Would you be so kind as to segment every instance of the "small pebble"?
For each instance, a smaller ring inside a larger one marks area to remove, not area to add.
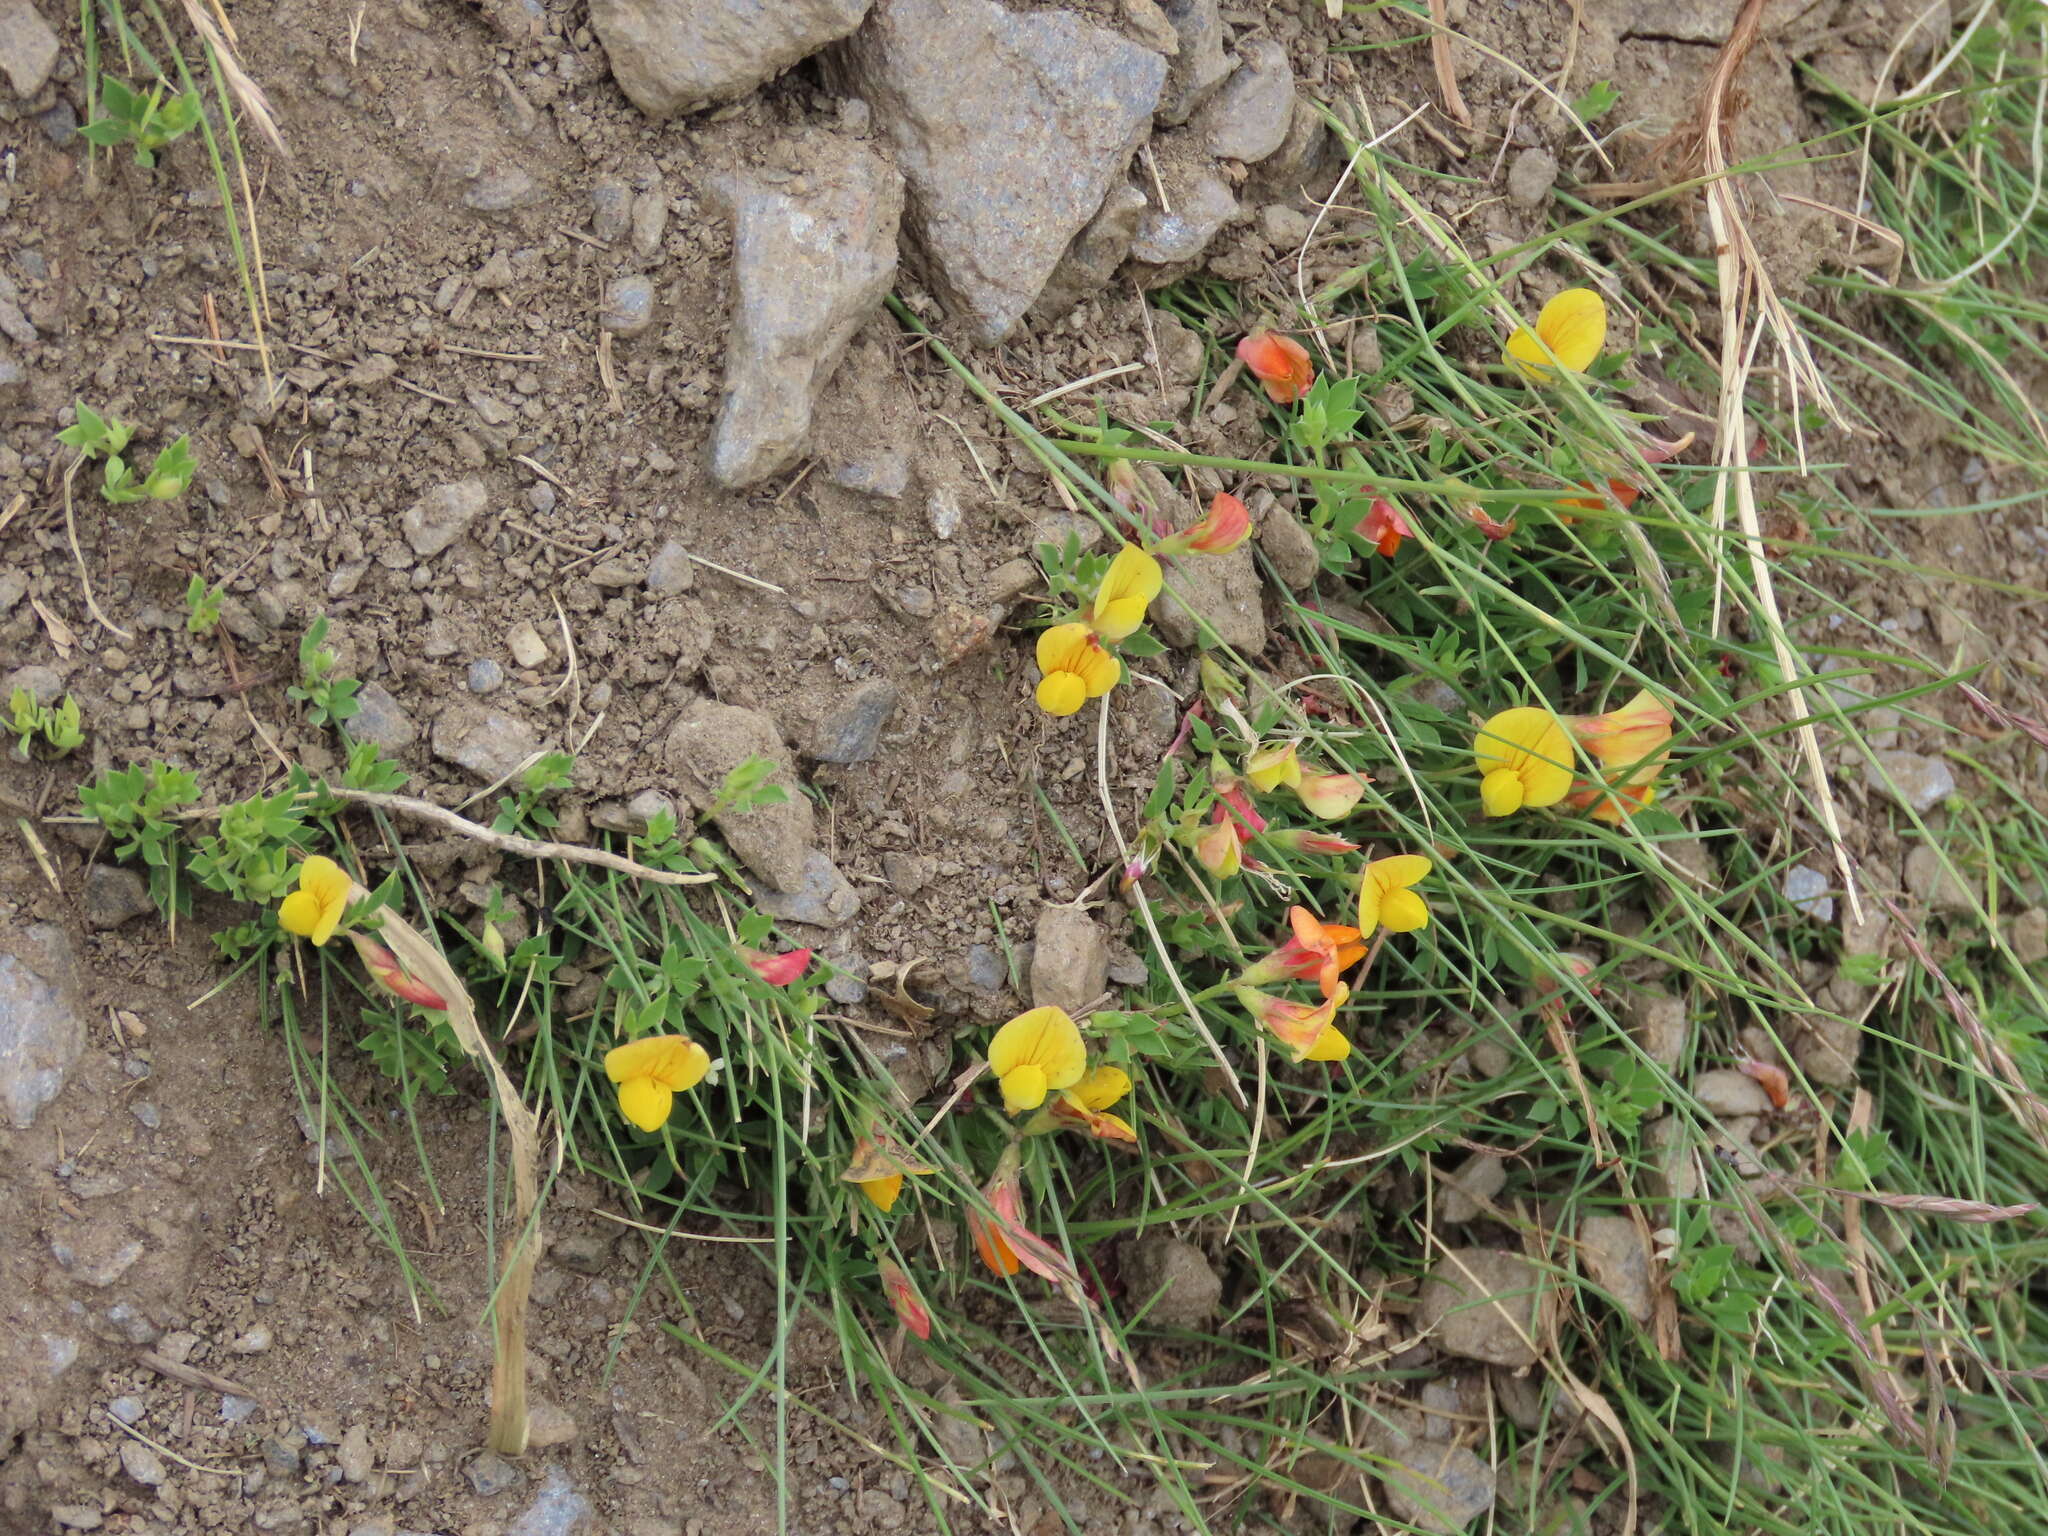
[[[274,1338],[272,1329],[266,1324],[258,1323],[233,1341],[231,1348],[237,1353],[248,1355],[266,1352],[272,1345]]]
[[[222,1422],[233,1424],[241,1423],[257,1410],[259,1405],[255,1400],[232,1394],[223,1394],[220,1415]]]
[[[557,492],[553,485],[545,481],[539,481],[529,488],[527,495],[528,503],[536,513],[547,514],[553,510],[557,502]]]
[[[645,275],[629,274],[615,279],[607,286],[598,321],[602,328],[622,337],[634,337],[650,328],[654,316],[655,297],[653,283]]]
[[[505,674],[501,665],[492,658],[483,658],[473,662],[468,669],[467,686],[470,692],[480,695],[493,692],[505,683]]]
[[[139,1398],[132,1396],[122,1396],[111,1401],[108,1406],[109,1413],[121,1422],[132,1425],[140,1421],[145,1412],[145,1406]]]
[[[1835,903],[1829,892],[1832,886],[1829,878],[1819,871],[1804,865],[1795,865],[1784,873],[1782,890],[1787,900],[1795,907],[1821,922],[1831,922],[1835,914]]]
[[[150,1448],[133,1439],[122,1442],[119,1454],[124,1471],[136,1482],[148,1487],[160,1486],[166,1479],[167,1475],[163,1462]]]
[[[523,668],[537,668],[547,661],[549,653],[546,643],[532,624],[521,622],[513,627],[507,637],[507,644],[515,664]]]
[[[135,1118],[147,1129],[154,1130],[160,1127],[162,1118],[160,1108],[152,1103],[143,1102],[132,1105],[131,1111]]]

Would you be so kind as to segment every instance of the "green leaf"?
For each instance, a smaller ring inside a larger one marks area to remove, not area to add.
[[[188,435],[182,435],[156,455],[143,486],[144,493],[152,500],[170,500],[184,493],[189,487],[196,472],[196,459],[191,451]]]
[[[1621,93],[1609,80],[1599,80],[1591,86],[1572,103],[1571,112],[1583,122],[1590,124],[1610,110],[1620,99]]]

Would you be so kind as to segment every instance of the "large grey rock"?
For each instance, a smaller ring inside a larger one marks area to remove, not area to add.
[[[0,0],[0,72],[6,75],[15,93],[25,100],[38,94],[47,82],[59,56],[59,40],[31,0]]]
[[[1192,556],[1176,562],[1167,575],[1167,587],[1150,611],[1161,637],[1177,648],[1227,646],[1247,656],[1263,651],[1268,635],[1263,609],[1263,591],[1249,541],[1226,554]],[[1197,619],[1206,621],[1209,633]]]
[[[118,866],[95,863],[87,867],[84,884],[85,917],[88,927],[101,930],[115,928],[135,918],[153,913],[157,909],[142,876],[134,870]]]
[[[1275,506],[1260,521],[1257,535],[1258,545],[1283,584],[1295,591],[1304,591],[1314,584],[1322,570],[1320,550],[1311,533],[1292,512]]]
[[[848,342],[889,291],[896,271],[898,224],[903,211],[903,179],[873,153],[856,144],[820,137],[813,139],[801,196],[734,176],[719,185],[734,227],[734,303],[723,406],[712,437],[711,467],[719,482],[732,488],[753,484],[787,467],[801,453],[818,400]]]
[[[1954,871],[1957,854],[1951,854],[1946,863],[1942,852],[1932,844],[1922,843],[1914,846],[1907,855],[1903,869],[1903,878],[1907,889],[1934,911],[1952,915],[1970,914],[1978,898],[1967,880]]]
[[[1875,754],[1876,763],[1866,767],[1866,780],[1873,791],[1890,796],[1913,811],[1924,813],[1956,791],[1954,772],[1945,760],[1904,751],[1884,751]]]
[[[1076,233],[1094,215],[1148,130],[1168,69],[1164,57],[1063,10],[1014,13],[996,0],[878,0],[862,29],[838,50],[837,72],[850,92],[866,99],[911,188],[906,223],[932,288],[975,341],[994,342],[1005,337],[1038,297]]]
[[[1160,8],[1177,33],[1179,45],[1155,114],[1157,122],[1171,126],[1183,124],[1200,108],[1231,73],[1232,60],[1225,47],[1225,38],[1218,0],[1161,0]]]
[[[1149,209],[1140,217],[1130,254],[1134,260],[1160,267],[1174,267],[1197,260],[1217,234],[1238,212],[1238,202],[1229,184],[1214,170],[1205,170],[1168,186],[1171,209]]]
[[[1830,1086],[1845,1087],[1856,1082],[1856,1068],[1863,1044],[1864,1031],[1854,1019],[1816,1013],[1799,1017],[1794,1024],[1790,1041],[1794,1057],[1802,1073],[1813,1081]]]
[[[32,1126],[41,1108],[59,1094],[69,1071],[83,1052],[88,1034],[79,996],[75,957],[67,936],[54,925],[37,923],[0,942],[0,1110],[17,1131]]]
[[[520,770],[545,745],[532,725],[519,717],[477,701],[467,700],[448,705],[434,721],[430,744],[434,757],[462,768],[486,783],[499,781]]]
[[[1448,1536],[1465,1530],[1494,1504],[1495,1476],[1493,1469],[1466,1446],[1424,1438],[1420,1414],[1396,1409],[1383,1420],[1376,1417],[1369,1422],[1365,1434],[1366,1448],[1382,1461],[1374,1471],[1385,1489],[1390,1512],[1408,1528]]]
[[[854,764],[872,760],[879,747],[881,733],[896,709],[902,693],[896,684],[885,679],[875,679],[857,688],[819,722],[814,734],[811,755],[819,761],[837,764]]]
[[[1107,985],[1109,957],[1107,942],[1101,926],[1075,905],[1048,903],[1041,907],[1030,972],[1032,1006],[1056,1006],[1075,1016],[1102,995]]]
[[[779,921],[828,928],[841,927],[857,914],[860,904],[859,892],[822,851],[813,849],[805,855],[801,878],[792,889],[776,889],[750,884],[750,895],[760,910]]]
[[[700,813],[709,813],[736,857],[773,890],[799,893],[805,886],[807,860],[815,834],[812,804],[788,769],[791,754],[775,721],[757,711],[700,699],[685,710],[666,737],[664,753],[677,787]],[[715,808],[725,777],[749,758],[767,758],[779,766],[765,782],[786,792],[783,802],[744,809]]]
[[[1209,152],[1219,158],[1257,164],[1281,150],[1291,126],[1295,102],[1294,83],[1285,48],[1276,41],[1261,38],[1244,46],[1241,66],[1198,114],[1193,126],[1205,139]]]
[[[870,0],[591,0],[590,17],[623,92],[644,112],[658,118],[743,96],[768,79],[860,26]]]
[[[1042,319],[1056,319],[1105,288],[1131,250],[1141,218],[1150,205],[1144,193],[1128,181],[1120,180],[1111,186],[1101,207],[1070,244],[1032,307],[1033,316]]]
[[[479,480],[469,478],[436,486],[400,516],[400,529],[416,555],[425,558],[442,552],[465,533],[470,523],[483,512],[488,503],[488,492]]]
[[[1511,165],[1507,180],[1507,191],[1510,202],[1522,208],[1534,208],[1546,203],[1559,174],[1559,164],[1552,152],[1540,147],[1528,147],[1519,152]]]
[[[1438,1348],[1447,1353],[1512,1368],[1535,1364],[1542,1337],[1540,1306],[1545,1285],[1544,1276],[1519,1253],[1466,1247],[1447,1251],[1429,1273],[1422,1290],[1416,1318]]]

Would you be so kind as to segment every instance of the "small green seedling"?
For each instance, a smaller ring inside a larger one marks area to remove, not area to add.
[[[1607,113],[1620,99],[1621,94],[1608,80],[1599,80],[1592,85],[1571,104],[1571,111],[1581,122],[1590,124]]]
[[[342,725],[359,711],[360,705],[355,696],[361,685],[359,680],[338,675],[339,657],[323,645],[330,626],[323,614],[316,618],[302,639],[299,652],[301,682],[286,688],[288,697],[309,705],[307,719],[316,727],[332,723]]]
[[[196,573],[190,579],[184,597],[187,613],[186,628],[190,634],[201,636],[211,633],[219,624],[224,596],[224,584],[209,587],[202,576]]]
[[[119,504],[144,500],[168,501],[186,493],[196,473],[196,459],[185,434],[157,453],[146,475],[138,477],[122,454],[135,429],[117,418],[104,417],[82,402],[76,402],[74,424],[58,433],[59,442],[76,450],[82,463],[104,455],[106,459],[101,495],[110,503]]]
[[[8,731],[17,738],[16,755],[25,760],[38,739],[56,756],[65,756],[82,744],[84,739],[79,704],[69,693],[54,707],[41,704],[27,688],[16,688],[10,695]]]
[[[100,83],[102,115],[79,130],[95,146],[110,148],[126,143],[133,144],[137,163],[149,169],[155,166],[157,152],[198,125],[203,107],[197,90],[167,97],[161,82],[146,94],[134,90],[113,77],[103,76]]]

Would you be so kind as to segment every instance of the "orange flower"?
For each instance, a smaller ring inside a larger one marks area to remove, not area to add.
[[[357,930],[347,934],[372,977],[386,990],[402,999],[431,1010],[446,1011],[449,1005],[440,994],[405,970],[391,951]]]
[[[1106,1112],[1130,1092],[1131,1078],[1118,1067],[1104,1065],[1092,1069],[1083,1080],[1051,1103],[1024,1128],[1026,1134],[1039,1134],[1063,1128],[1079,1130],[1093,1138],[1114,1144],[1137,1145],[1137,1132],[1125,1119]]]
[[[1153,546],[1151,553],[1161,558],[1189,553],[1223,554],[1236,549],[1251,533],[1249,510],[1240,499],[1228,493],[1217,493],[1206,515],[1192,526],[1168,537]]]
[[[909,1277],[900,1267],[890,1260],[878,1260],[878,1272],[885,1291],[900,1322],[921,1340],[930,1339],[932,1321],[930,1313]]]
[[[1324,923],[1304,908],[1295,905],[1287,912],[1293,934],[1281,947],[1247,969],[1239,978],[1241,985],[1256,986],[1283,979],[1315,979],[1325,1000],[1337,990],[1341,974],[1362,959],[1367,948],[1357,927]]]
[[[1658,794],[1654,784],[1625,784],[1609,787],[1578,780],[1564,802],[1571,809],[1589,812],[1593,818],[1610,824],[1619,825],[1636,812],[1654,804]]]
[[[1262,327],[1242,338],[1236,348],[1237,356],[1260,383],[1273,403],[1283,405],[1293,404],[1307,393],[1314,379],[1314,370],[1308,352],[1290,337]]]
[[[1018,1145],[1013,1142],[1004,1152],[991,1179],[983,1192],[989,1206],[987,1214],[970,1205],[967,1215],[970,1234],[984,1263],[995,1273],[1008,1277],[1024,1267],[1055,1285],[1079,1288],[1079,1274],[1060,1252],[1027,1228],[1022,1217],[1021,1163]]]
[[[1404,514],[1395,504],[1383,497],[1375,496],[1366,515],[1355,525],[1354,532],[1374,545],[1381,556],[1390,558],[1396,553],[1403,538],[1413,536],[1413,531],[1407,522]]]
[[[1736,1064],[1739,1071],[1755,1080],[1764,1089],[1774,1108],[1781,1109],[1786,1107],[1790,1094],[1790,1078],[1783,1067],[1744,1055],[1738,1058]]]
[[[1597,716],[1562,716],[1562,722],[1593,759],[1611,773],[1625,775],[1625,783],[1638,784],[1652,781],[1666,760],[1664,749],[1670,741],[1674,719],[1671,710],[1645,688],[1619,708]]]
[[[1341,1061],[1350,1054],[1350,1042],[1332,1023],[1336,1013],[1348,999],[1350,989],[1340,981],[1319,1006],[1277,998],[1248,986],[1233,986],[1234,995],[1255,1021],[1273,1034],[1290,1051],[1292,1061]]]

